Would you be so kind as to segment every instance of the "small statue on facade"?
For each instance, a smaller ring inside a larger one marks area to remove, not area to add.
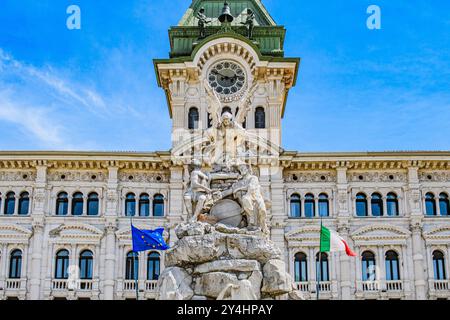
[[[266,216],[267,210],[264,198],[262,194],[259,180],[257,176],[252,174],[251,167],[244,164],[239,166],[239,170],[241,174],[242,178],[233,188],[233,195],[240,203],[244,211],[246,217],[249,230],[257,228],[259,226],[264,234],[268,234],[268,230],[266,222]]]
[[[202,7],[197,14],[198,24],[199,29],[200,27],[200,37],[198,38],[202,39],[206,37],[205,28],[207,23],[208,24],[212,22],[206,18],[208,17],[205,14],[205,9]]]
[[[248,26],[247,27],[248,34],[247,35],[249,39],[252,39],[253,37],[253,31],[255,23],[255,16],[254,12],[250,9],[247,9],[247,15],[246,20],[245,22],[241,22],[241,24]]]
[[[193,169],[190,175],[190,185],[188,189],[184,195],[184,200],[188,213],[188,218],[192,221],[197,221],[198,216],[201,214],[205,206],[206,202],[212,200],[212,191],[209,187],[209,182],[210,178],[205,174],[201,170],[201,163],[197,160],[193,160]]]

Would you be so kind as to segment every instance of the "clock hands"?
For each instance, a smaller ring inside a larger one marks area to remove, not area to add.
[[[212,70],[211,73],[218,75],[220,75],[222,77],[222,81],[224,79],[232,79],[237,78],[237,75],[235,75],[232,77],[223,75],[223,74],[215,70]]]

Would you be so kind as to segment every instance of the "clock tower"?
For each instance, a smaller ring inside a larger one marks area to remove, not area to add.
[[[225,113],[254,138],[244,142],[250,162],[254,164],[262,160],[268,161],[277,159],[281,151],[281,120],[284,114],[289,89],[295,85],[300,59],[284,57],[283,45],[286,31],[283,26],[277,25],[260,0],[230,0],[224,3],[223,0],[193,0],[180,22],[169,30],[170,44],[170,57],[166,59],[155,59],[154,63],[159,86],[163,88],[166,94],[169,113],[172,120],[172,155],[185,164],[204,152],[208,129],[217,125],[217,118]]]

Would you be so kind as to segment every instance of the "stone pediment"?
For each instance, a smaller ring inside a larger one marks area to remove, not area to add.
[[[96,242],[100,241],[103,236],[104,232],[101,230],[91,225],[85,224],[63,224],[49,232],[50,237],[56,239],[57,242],[64,241],[62,242],[71,241],[81,241]]]
[[[0,224],[0,241],[2,241],[13,242],[14,240],[23,241],[28,241],[32,234],[32,231],[16,224]]]
[[[409,230],[397,226],[386,224],[375,224],[360,228],[355,231],[351,234],[351,238],[354,240],[355,244],[365,244],[368,242],[372,242],[377,243],[381,242],[396,243],[404,243],[411,234]]]
[[[450,240],[450,225],[445,225],[443,226],[435,227],[431,229],[424,232],[423,236],[426,241],[432,241],[430,242],[437,241],[443,241],[449,244]]]
[[[310,225],[308,226],[301,227],[286,233],[285,238],[288,243],[288,247],[303,246],[318,246],[320,241],[320,226],[316,225]]]

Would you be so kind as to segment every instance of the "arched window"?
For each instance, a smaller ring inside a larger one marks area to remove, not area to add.
[[[449,196],[445,193],[441,193],[440,195],[439,202],[440,210],[440,214],[444,216],[448,216],[450,213],[450,207]]]
[[[307,262],[307,255],[303,253],[300,252],[295,255],[294,262],[294,268],[295,282],[304,282],[308,281]]]
[[[27,192],[22,192],[20,195],[19,202],[19,206],[18,211],[19,209],[19,215],[28,215],[29,213],[29,193]]]
[[[231,114],[232,114],[232,111],[230,107],[226,106],[222,108],[222,113],[221,111],[222,116],[225,112],[227,112]]]
[[[327,254],[322,252],[323,253],[317,253],[316,258],[316,270],[318,277],[319,280],[320,278],[320,281],[329,281],[330,277],[329,276],[329,267],[328,256]]]
[[[359,193],[361,194],[357,194],[356,199],[356,215],[360,217],[363,217],[368,216],[367,203],[367,198],[365,194]]]
[[[315,215],[315,204],[314,195],[310,194],[307,194],[305,197],[305,217],[314,217]]]
[[[189,109],[188,120],[188,129],[198,129],[199,119],[199,113],[197,108],[193,107]]]
[[[125,215],[128,216],[135,216],[136,202],[135,198],[135,194],[131,193],[129,193],[126,195],[125,206]]]
[[[372,216],[383,216],[383,202],[382,197],[380,194],[376,193],[374,193],[371,198],[371,202]]]
[[[88,195],[87,206],[87,215],[92,216],[97,216],[99,213],[99,201],[98,194],[96,193],[91,193]]]
[[[147,261],[147,280],[157,280],[159,279],[160,271],[160,254],[156,252],[152,252],[148,254]]]
[[[93,276],[93,253],[89,250],[84,250],[80,255],[79,263],[80,273],[80,279],[85,280],[92,280]]]
[[[400,280],[400,274],[399,261],[398,254],[394,251],[391,250],[386,252],[385,256],[386,272],[386,280],[391,281],[395,281]]]
[[[375,256],[372,252],[368,251],[366,251],[362,253],[362,280],[365,281],[372,281],[376,280],[376,265]]]
[[[5,205],[4,211],[5,215],[13,215],[15,211],[15,194],[14,192],[10,192],[6,194]]]
[[[58,251],[56,255],[55,266],[55,279],[68,279],[68,275],[69,257],[69,253],[67,250],[63,249],[59,251]]]
[[[397,216],[399,215],[399,211],[398,200],[397,195],[394,193],[389,193],[387,196],[387,215],[390,216]]]
[[[75,193],[74,192],[72,199],[72,215],[77,216],[79,216],[83,214],[83,194],[79,192]]]
[[[139,267],[139,260],[137,252],[133,252],[132,251],[127,254],[126,258],[126,262],[125,279],[128,280],[133,280],[137,279]]]
[[[433,193],[427,193],[425,197],[426,215],[432,216],[437,215],[435,197]]]
[[[445,258],[443,253],[439,250],[435,250],[432,255],[433,255],[433,259],[434,277],[435,280],[446,280],[445,262]]]
[[[146,217],[150,215],[150,199],[149,195],[144,193],[140,195],[139,204],[139,216],[144,216]]]
[[[297,194],[292,194],[290,200],[290,213],[291,217],[301,217],[301,200],[299,195]]]
[[[68,195],[66,192],[62,192],[58,194],[56,204],[56,215],[67,215],[68,211]]]
[[[22,258],[22,251],[17,249],[17,250],[12,251],[10,255],[9,272],[9,278],[12,279],[19,279],[21,278]]]
[[[258,129],[264,129],[266,124],[264,123],[266,122],[265,117],[265,112],[263,107],[257,107],[255,111],[255,128]]]
[[[153,201],[153,216],[157,217],[161,217],[164,216],[164,197],[160,194],[158,194],[154,196]]]
[[[329,202],[328,195],[326,194],[320,194],[319,197],[319,215],[322,217],[328,217],[329,215]]]

